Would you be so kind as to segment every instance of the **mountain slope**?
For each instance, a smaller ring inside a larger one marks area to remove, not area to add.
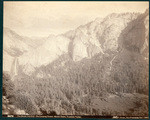
[[[147,10],[145,13],[141,14],[130,13],[120,14],[112,14],[103,19],[96,19],[95,21],[79,27],[62,35],[54,36],[49,36],[45,43],[38,47],[18,57],[19,67],[19,73],[14,77],[15,91],[14,99],[15,99],[14,104],[20,109],[22,109],[29,114],[33,114],[50,115],[54,114],[63,115],[83,115],[120,116],[148,116],[148,68],[149,64],[148,61],[149,51],[148,47],[149,29],[149,14]],[[28,102],[30,106],[22,106],[24,100]],[[33,107],[34,108],[33,112],[29,109]]]
[[[129,22],[135,19],[136,19],[139,14],[137,13],[125,13],[121,14],[112,14],[103,19],[97,19],[94,21],[83,26],[78,27],[76,30],[70,31],[65,34],[65,36],[71,39],[70,48],[70,55],[74,61],[78,60],[76,61],[83,59],[81,58],[87,57],[91,58],[93,56],[98,53],[100,53],[104,54],[104,52],[109,50],[112,51],[116,52],[118,47],[118,38],[122,30],[126,27]]]
[[[148,94],[148,75],[149,57],[148,59],[149,53],[149,49],[148,44],[144,44],[147,43],[148,43],[149,29],[147,29],[148,27],[148,22],[149,14],[147,11],[143,14],[142,14],[136,19],[130,22],[128,26],[124,29],[120,35],[119,39],[119,43],[120,51],[117,55],[115,59],[113,60],[112,69],[112,78],[120,83],[122,82],[124,84],[129,85],[129,81],[130,83],[142,89],[138,91],[141,92],[143,92],[147,94]],[[143,52],[144,50],[144,54]]]
[[[137,14],[125,13],[127,14],[118,14],[120,15],[114,14],[110,15],[103,19],[102,18],[98,18],[95,20],[85,25],[80,26],[76,29],[72,31],[70,31],[64,34],[56,36],[52,36],[48,38],[44,44],[29,52],[25,54],[19,58],[19,63],[20,65],[31,64],[31,66],[36,67],[50,63],[64,53],[66,53],[75,61],[79,61],[83,59],[84,58],[90,58],[95,55],[99,53],[104,54],[106,50],[107,51],[109,50],[114,52],[115,50],[115,53],[118,47],[118,37],[123,28],[125,28],[128,23],[129,22],[134,19],[139,15]],[[63,49],[63,50],[60,49],[64,48]]]

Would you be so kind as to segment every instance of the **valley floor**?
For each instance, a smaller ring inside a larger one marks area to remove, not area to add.
[[[135,93],[134,94],[128,93],[119,94],[115,93],[117,94],[110,94],[104,97],[99,98],[94,96],[90,103],[91,104],[86,106],[79,106],[75,109],[74,114],[72,114],[65,112],[61,111],[61,115],[90,115],[111,116],[122,116],[143,117],[148,116],[148,96],[146,95]],[[3,115],[30,115],[23,110],[18,109],[13,103],[9,103],[9,99],[6,98],[6,96],[3,96],[3,111],[2,109]],[[88,108],[88,106],[89,106],[90,109],[85,109],[83,108]],[[63,110],[66,111],[68,110]]]

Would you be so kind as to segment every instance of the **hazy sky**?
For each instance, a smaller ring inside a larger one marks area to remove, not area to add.
[[[4,4],[4,26],[10,28],[14,30],[19,34],[26,36],[47,36],[50,34],[58,34],[63,33],[69,30],[74,29],[80,25],[85,24],[88,22],[93,20],[98,17],[104,17],[109,14],[115,12],[115,13],[130,12],[145,12],[146,9],[150,7],[148,2],[86,2],[35,2],[13,2],[5,1]]]

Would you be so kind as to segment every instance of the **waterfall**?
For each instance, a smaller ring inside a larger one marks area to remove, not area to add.
[[[17,74],[18,76],[18,59],[19,58],[15,57],[11,67],[11,72],[12,80]]]
[[[18,60],[19,59],[15,58],[14,71],[14,76],[16,76],[18,74],[17,71]]]

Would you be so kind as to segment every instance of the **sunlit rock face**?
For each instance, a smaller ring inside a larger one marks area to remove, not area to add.
[[[46,64],[50,63],[56,59],[61,55],[68,52],[69,39],[62,36],[54,36],[56,37],[48,38],[47,40],[44,44],[37,48],[25,54],[19,58],[19,62],[21,65],[30,64],[35,67],[38,67],[42,65],[48,65]]]
[[[126,13],[122,14],[113,14],[109,15],[105,18],[98,18],[91,22],[85,25],[79,26],[76,30],[70,31],[65,34],[66,37],[70,38],[72,43],[71,44],[72,47],[70,47],[70,55],[74,61],[78,61],[84,58],[90,58],[96,54],[99,53],[103,54],[107,51],[109,50],[115,52],[118,50],[118,40],[121,33],[123,29],[125,29],[130,21],[131,21],[137,18],[139,14],[137,13]]]
[[[130,22],[136,20],[137,18],[140,14],[138,13],[125,13],[119,14],[113,13],[104,18],[98,18],[91,22],[80,26],[74,30],[69,31],[64,34],[58,35],[57,36],[53,35],[49,35],[48,37],[42,38],[30,38],[22,36],[19,35],[12,30],[11,30],[7,28],[4,29],[4,60],[9,58],[10,62],[6,64],[5,60],[3,68],[4,68],[4,71],[9,71],[13,63],[12,61],[17,57],[18,61],[18,66],[21,66],[22,70],[26,74],[30,74],[34,71],[36,67],[39,67],[43,65],[46,66],[46,65],[51,63],[64,54],[68,54],[73,61],[80,61],[85,58],[91,59],[94,55],[99,54],[103,55],[104,54],[109,51],[114,52],[118,52],[119,49],[122,48],[119,42],[120,42],[122,38],[121,34],[124,29],[128,26]],[[145,33],[147,37],[140,50],[142,52],[147,49],[148,43],[148,33],[146,30]],[[146,26],[141,29],[145,29],[148,30],[148,23],[149,18],[147,16],[143,24]],[[128,36],[131,34],[130,32]],[[139,37],[141,37],[140,35],[139,33]],[[144,58],[147,59],[147,57]]]

